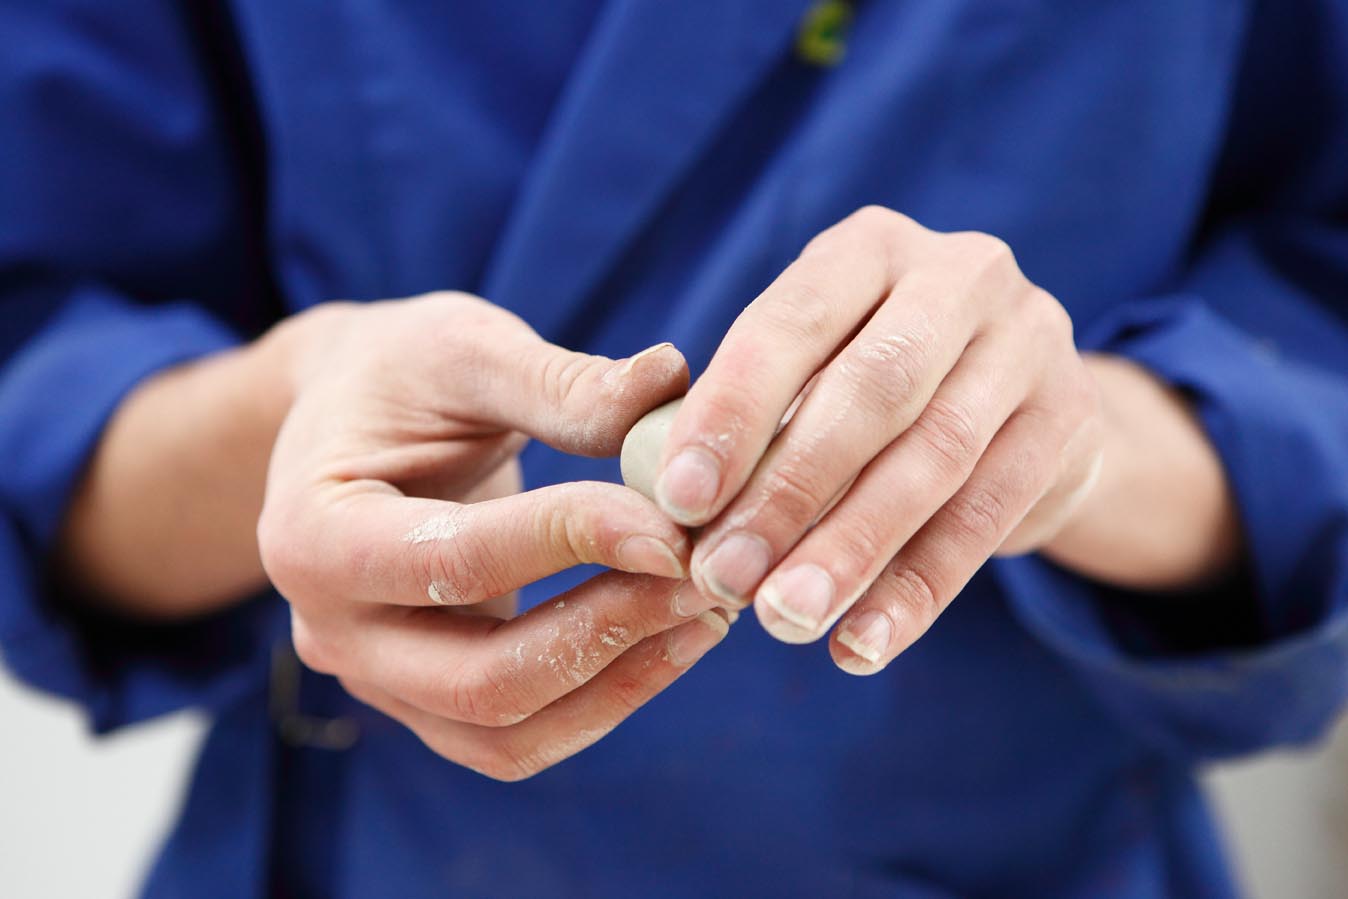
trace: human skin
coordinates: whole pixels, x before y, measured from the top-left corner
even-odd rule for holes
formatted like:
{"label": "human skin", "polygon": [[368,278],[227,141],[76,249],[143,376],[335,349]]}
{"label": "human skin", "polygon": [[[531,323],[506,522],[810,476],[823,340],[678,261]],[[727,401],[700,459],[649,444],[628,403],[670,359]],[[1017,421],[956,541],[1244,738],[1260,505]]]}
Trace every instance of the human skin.
{"label": "human skin", "polygon": [[[916,639],[991,554],[1037,550],[1095,579],[1140,588],[1182,589],[1220,574],[1238,553],[1236,519],[1220,464],[1181,396],[1125,360],[1078,355],[1062,306],[1022,277],[1005,245],[984,234],[937,235],[888,210],[866,209],[820,236],[737,321],[675,420],[658,491],[664,510],[617,484],[569,484],[521,493],[511,461],[528,435],[570,452],[612,456],[634,421],[688,387],[685,361],[667,345],[619,362],[551,347],[512,314],[461,293],[368,304],[329,304],[288,319],[255,343],[159,374],[131,393],[112,420],[69,509],[61,547],[63,566],[93,599],[138,618],[181,618],[225,607],[271,580],[291,604],[295,647],[307,666],[339,677],[352,694],[405,723],[439,754],[503,780],[528,776],[584,748],[657,693],[725,635],[726,619],[707,611],[752,601],[769,632],[797,642],[818,638],[841,617],[829,647],[843,670],[870,674]],[[513,589],[583,561],[618,569],[513,619]],[[779,614],[801,566],[814,566],[832,581],[829,605],[816,628]],[[742,562],[723,575],[712,555],[732,530],[767,544],[770,558],[759,577],[744,579]],[[704,499],[668,461],[687,446],[719,472]],[[848,647],[865,647],[867,613],[882,615],[890,635],[871,657]],[[811,386],[786,428],[773,440],[780,419],[808,382]],[[694,549],[680,525],[706,525]]]}
{"label": "human skin", "polygon": [[920,637],[989,557],[1037,551],[1089,577],[1129,588],[1183,590],[1218,577],[1239,552],[1237,518],[1220,463],[1183,398],[1122,358],[1082,357],[1074,344],[1071,320],[1059,301],[1024,277],[1005,243],[984,233],[936,233],[891,210],[868,206],[822,234],[737,319],[673,421],[654,490],[661,507],[683,525],[703,527],[691,562],[694,581],[732,609],[752,603],[764,628],[784,642],[811,642],[832,630],[830,652],[843,671],[874,674]]}
{"label": "human skin", "polygon": [[[153,378],[127,398],[107,431],[69,513],[62,544],[65,566],[90,594],[132,616],[174,618],[221,608],[269,579],[291,604],[294,647],[307,667],[337,676],[352,694],[401,721],[444,757],[504,781],[529,776],[586,747],[674,680],[727,633],[728,617],[684,580],[689,547],[685,534],[645,498],[617,484],[567,483],[520,493],[514,458],[527,434],[574,453],[613,454],[628,428],[646,409],[685,390],[688,370],[680,354],[667,344],[620,361],[565,351],[544,342],[518,318],[473,296],[440,294],[366,305],[336,304],[300,315],[257,343]],[[511,595],[516,588],[582,562],[615,569],[515,618]]]}

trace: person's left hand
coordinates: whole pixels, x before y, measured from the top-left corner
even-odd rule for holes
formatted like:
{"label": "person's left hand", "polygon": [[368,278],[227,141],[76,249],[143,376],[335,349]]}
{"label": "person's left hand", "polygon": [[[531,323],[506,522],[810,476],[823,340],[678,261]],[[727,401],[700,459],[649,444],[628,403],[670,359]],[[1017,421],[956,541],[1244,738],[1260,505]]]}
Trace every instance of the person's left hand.
{"label": "person's left hand", "polygon": [[753,601],[764,628],[784,642],[812,642],[838,622],[830,647],[835,663],[852,674],[875,673],[921,636],[991,554],[1037,550],[1061,529],[1095,477],[1101,457],[1099,401],[1094,383],[1074,345],[1072,323],[1060,302],[1023,276],[1005,242],[983,233],[936,233],[891,210],[868,206],[821,234],[737,319],[673,422],[655,489],[664,512],[686,526],[706,525],[693,555],[692,572],[699,587],[735,609]]}

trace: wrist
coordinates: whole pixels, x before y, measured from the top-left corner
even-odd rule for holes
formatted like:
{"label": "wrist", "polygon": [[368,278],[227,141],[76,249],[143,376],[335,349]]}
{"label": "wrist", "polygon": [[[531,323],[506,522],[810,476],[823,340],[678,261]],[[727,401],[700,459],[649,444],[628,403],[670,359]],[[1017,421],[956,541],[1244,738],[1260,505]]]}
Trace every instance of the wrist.
{"label": "wrist", "polygon": [[1201,426],[1188,398],[1141,366],[1119,356],[1088,354],[1084,358],[1100,389],[1103,450],[1101,468],[1092,488],[1056,535],[1040,549],[1046,557],[1085,576],[1129,589],[1174,591],[1194,588],[1224,575],[1240,554],[1238,517],[1221,461]]}

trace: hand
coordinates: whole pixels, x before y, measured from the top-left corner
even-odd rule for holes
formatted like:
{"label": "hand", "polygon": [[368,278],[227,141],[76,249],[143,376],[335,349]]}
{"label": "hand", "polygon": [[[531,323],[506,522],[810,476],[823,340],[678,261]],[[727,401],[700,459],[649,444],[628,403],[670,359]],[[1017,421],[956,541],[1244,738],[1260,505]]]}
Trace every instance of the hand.
{"label": "hand", "polygon": [[[535,773],[591,744],[668,684],[726,634],[726,622],[684,578],[690,549],[684,533],[644,497],[616,484],[572,483],[521,493],[513,460],[527,433],[569,452],[614,454],[626,430],[646,409],[684,390],[688,375],[681,355],[665,344],[621,362],[569,352],[546,343],[510,313],[465,294],[438,294],[411,300],[322,309],[294,326],[313,335],[294,356],[295,399],[274,446],[257,536],[267,574],[291,604],[295,648],[306,666],[338,676],[352,694],[405,723],[439,754],[498,779],[512,780]],[[521,586],[581,562],[618,568],[510,621],[499,599]]]}
{"label": "hand", "polygon": [[695,583],[733,609],[752,601],[764,628],[785,642],[811,642],[837,623],[830,649],[836,664],[854,674],[877,672],[921,635],[991,555],[1036,550],[1059,532],[1090,487],[1102,460],[1097,390],[1074,345],[1071,320],[1057,300],[1025,278],[1004,242],[982,233],[935,233],[890,210],[865,208],[812,240],[797,260],[741,314],[685,401],[671,429],[655,491],[663,509],[684,526],[706,525],[692,557]]}

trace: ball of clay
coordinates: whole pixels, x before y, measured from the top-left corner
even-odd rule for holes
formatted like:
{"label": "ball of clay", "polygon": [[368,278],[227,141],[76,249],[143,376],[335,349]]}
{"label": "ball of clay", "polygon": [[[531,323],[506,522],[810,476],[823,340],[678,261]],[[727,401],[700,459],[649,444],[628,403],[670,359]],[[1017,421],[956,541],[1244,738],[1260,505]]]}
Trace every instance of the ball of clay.
{"label": "ball of clay", "polygon": [[654,501],[654,485],[663,449],[676,414],[683,402],[680,398],[656,408],[641,418],[626,435],[622,448],[620,462],[622,477],[625,484]]}

